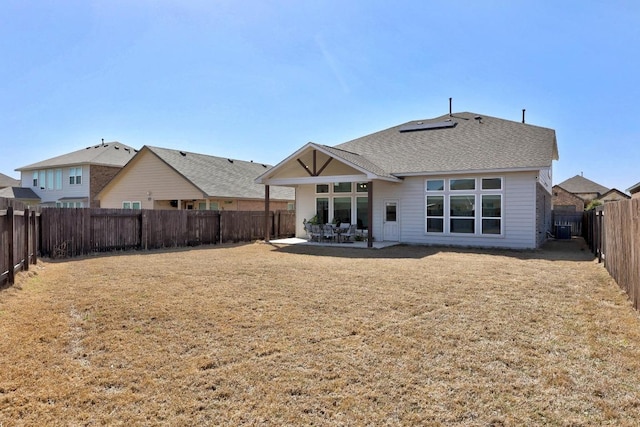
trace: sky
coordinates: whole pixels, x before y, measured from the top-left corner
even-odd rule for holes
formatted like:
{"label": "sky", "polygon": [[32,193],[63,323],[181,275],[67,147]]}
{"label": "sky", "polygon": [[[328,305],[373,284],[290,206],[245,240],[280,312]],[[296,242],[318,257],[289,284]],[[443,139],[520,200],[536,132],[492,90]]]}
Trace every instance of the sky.
{"label": "sky", "polygon": [[17,168],[102,142],[117,141],[136,148],[149,145],[275,165],[308,142],[334,145],[409,121],[436,117],[448,113],[451,97],[454,112],[466,111],[521,122],[523,108],[529,124],[556,129],[560,160],[554,163],[554,185],[579,174],[602,185],[623,191],[640,181],[640,2],[633,0],[587,1],[527,0],[480,1],[278,0],[3,0],[0,4],[0,172],[18,179]]}

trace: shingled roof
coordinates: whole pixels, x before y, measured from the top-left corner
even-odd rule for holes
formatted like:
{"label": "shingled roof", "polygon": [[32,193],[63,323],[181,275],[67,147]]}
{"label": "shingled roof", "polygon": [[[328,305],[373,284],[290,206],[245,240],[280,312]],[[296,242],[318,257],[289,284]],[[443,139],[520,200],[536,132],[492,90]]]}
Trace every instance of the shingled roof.
{"label": "shingled roof", "polygon": [[604,194],[608,192],[609,188],[603,186],[580,175],[577,175],[558,184],[557,185],[561,187],[567,191],[571,193],[577,194],[584,193],[595,193]]}
{"label": "shingled roof", "polygon": [[123,167],[134,155],[138,151],[130,147],[118,142],[107,142],[109,143],[100,144],[93,146],[89,146],[83,149],[18,168],[18,171],[47,168],[62,166],[88,164]]}
{"label": "shingled roof", "polygon": [[360,156],[382,170],[397,176],[441,172],[471,172],[487,170],[512,170],[535,169],[551,167],[553,160],[558,160],[558,154],[555,130],[468,112],[462,112],[430,119],[409,122],[340,144],[334,147]]}
{"label": "shingled roof", "polygon": [[0,188],[16,186],[20,186],[20,180],[12,178],[8,176],[1,173],[0,174]]}
{"label": "shingled roof", "polygon": [[[219,197],[257,199],[264,199],[265,190],[263,185],[255,184],[254,179],[272,167],[270,165],[188,152],[149,146],[145,146],[141,151],[146,148],[158,157],[209,197]],[[295,191],[290,188],[274,186],[270,188],[270,200],[295,200]]]}
{"label": "shingled roof", "polygon": [[0,197],[23,200],[40,200],[40,198],[31,188],[27,188],[12,186],[14,187],[9,187],[0,189]]}

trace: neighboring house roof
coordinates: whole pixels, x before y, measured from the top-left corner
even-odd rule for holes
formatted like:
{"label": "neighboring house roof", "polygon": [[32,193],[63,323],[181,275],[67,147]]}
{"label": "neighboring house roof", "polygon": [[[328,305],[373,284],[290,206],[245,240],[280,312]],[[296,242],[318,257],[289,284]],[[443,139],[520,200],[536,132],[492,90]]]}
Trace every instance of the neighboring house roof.
{"label": "neighboring house roof", "polygon": [[[209,197],[220,197],[254,199],[264,199],[265,193],[264,186],[255,183],[254,179],[260,174],[269,169],[271,165],[213,156],[151,146],[144,146],[138,155],[142,155],[145,149],[151,152]],[[270,199],[277,200],[295,200],[295,191],[290,188],[274,186],[270,188]],[[126,173],[126,166],[118,174]]]}
{"label": "neighboring house roof", "polygon": [[133,148],[118,142],[109,142],[89,147],[32,164],[16,169],[18,171],[47,168],[59,166],[90,164],[122,167],[134,156],[137,151]]}
{"label": "neighboring house roof", "polygon": [[613,200],[630,199],[631,197],[623,192],[614,188],[605,193],[598,197],[599,200]]}
{"label": "neighboring house roof", "polygon": [[40,197],[30,188],[26,188],[14,186],[0,189],[0,197],[23,200],[40,200]]}
{"label": "neighboring house roof", "polygon": [[561,187],[567,191],[571,193],[577,194],[582,193],[596,193],[603,194],[608,192],[609,188],[605,187],[586,178],[580,175],[577,175],[564,181],[557,185]]}
{"label": "neighboring house roof", "polygon": [[16,186],[20,186],[20,180],[12,178],[8,176],[1,173],[0,174],[0,188]]}
{"label": "neighboring house roof", "polygon": [[634,194],[640,191],[640,182],[639,182],[634,185],[628,188],[626,191],[632,194]]}
{"label": "neighboring house roof", "polygon": [[554,129],[545,128],[468,112],[449,114],[432,119],[413,121],[381,131],[335,146],[334,148],[357,154],[382,169],[396,176],[443,172],[471,172],[487,170],[506,170],[551,168],[552,160],[558,160],[557,142]]}

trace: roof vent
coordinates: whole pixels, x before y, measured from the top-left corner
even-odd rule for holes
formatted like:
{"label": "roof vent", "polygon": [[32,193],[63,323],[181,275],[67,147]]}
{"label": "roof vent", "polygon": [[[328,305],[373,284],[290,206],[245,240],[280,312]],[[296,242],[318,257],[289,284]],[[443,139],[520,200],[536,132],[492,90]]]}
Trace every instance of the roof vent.
{"label": "roof vent", "polygon": [[120,147],[117,145],[113,147],[117,150],[119,150]]}
{"label": "roof vent", "polygon": [[267,165],[266,164],[262,164],[263,167],[266,168],[267,168]]}
{"label": "roof vent", "polygon": [[227,159],[229,163],[233,163],[234,162],[233,159]]}
{"label": "roof vent", "polygon": [[186,156],[186,152],[180,151],[179,152],[183,157]]}
{"label": "roof vent", "polygon": [[478,123],[482,124],[483,122],[482,123],[483,118],[480,116],[475,116],[474,118]]}

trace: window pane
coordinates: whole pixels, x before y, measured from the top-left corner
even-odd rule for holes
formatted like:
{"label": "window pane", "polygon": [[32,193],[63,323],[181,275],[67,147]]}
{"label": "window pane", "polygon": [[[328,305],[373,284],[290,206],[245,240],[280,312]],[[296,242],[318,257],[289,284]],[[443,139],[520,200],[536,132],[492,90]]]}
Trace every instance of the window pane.
{"label": "window pane", "polygon": [[33,187],[37,187],[38,185],[38,172],[36,171],[37,172],[33,172]]}
{"label": "window pane", "polygon": [[444,189],[444,180],[427,180],[427,191],[443,191]]}
{"label": "window pane", "polygon": [[351,197],[335,197],[333,200],[334,204],[334,208],[333,217],[334,221],[342,223],[351,223]]}
{"label": "window pane", "polygon": [[357,219],[357,229],[368,229],[368,197],[356,197],[356,207],[357,211],[356,215]]}
{"label": "window pane", "polygon": [[130,209],[131,207],[131,203],[129,202],[123,202],[123,209]]}
{"label": "window pane", "polygon": [[427,216],[444,216],[444,196],[428,196],[427,199],[427,207],[426,205]]}
{"label": "window pane", "polygon": [[386,206],[386,211],[385,220],[388,222],[395,222],[397,219],[397,207],[396,203],[387,203]]}
{"label": "window pane", "polygon": [[39,171],[39,184],[40,188],[44,189],[45,187],[45,180],[46,182],[45,175],[45,171],[43,170],[41,171]]}
{"label": "window pane", "polygon": [[443,224],[444,220],[441,218],[427,218],[427,232],[443,232]]}
{"label": "window pane", "polygon": [[198,205],[198,210],[206,210],[206,202],[199,202]]}
{"label": "window pane", "polygon": [[344,182],[342,183],[334,183],[334,192],[336,193],[340,193],[351,192],[352,190],[352,183],[350,182]]}
{"label": "window pane", "polygon": [[474,225],[475,219],[451,219],[450,222],[451,229],[451,233],[474,233]]}
{"label": "window pane", "polygon": [[483,219],[482,222],[482,233],[485,234],[500,234],[501,230],[500,231],[501,225],[501,220],[499,219]]}
{"label": "window pane", "polygon": [[61,190],[62,188],[62,170],[60,169],[56,169],[55,172],[55,189],[57,190]]}
{"label": "window pane", "polygon": [[316,198],[316,213],[319,224],[324,224],[328,222],[328,213],[329,203],[328,198]]}
{"label": "window pane", "polygon": [[141,202],[132,202],[132,209],[141,209]]}
{"label": "window pane", "polygon": [[471,195],[465,196],[450,196],[450,215],[458,217],[473,217],[475,214],[474,203],[475,205],[475,197]]}
{"label": "window pane", "polygon": [[501,178],[483,178],[482,181],[482,189],[485,190],[501,189],[502,188],[501,184],[502,182]]}
{"label": "window pane", "polygon": [[217,210],[215,211],[219,210],[219,206],[218,202],[210,202],[210,210]]}
{"label": "window pane", "polygon": [[359,192],[367,192],[368,190],[368,183],[357,183],[356,187],[356,191]]}
{"label": "window pane", "polygon": [[327,184],[319,184],[317,185],[316,186],[316,193],[328,193],[329,191],[329,185]]}
{"label": "window pane", "polygon": [[47,189],[52,190],[53,190],[54,186],[54,171],[52,170],[48,170],[46,171],[47,179]]}
{"label": "window pane", "polygon": [[453,190],[474,190],[475,188],[475,179],[451,179],[450,182],[450,189]]}
{"label": "window pane", "polygon": [[482,217],[501,217],[501,195],[482,195]]}

